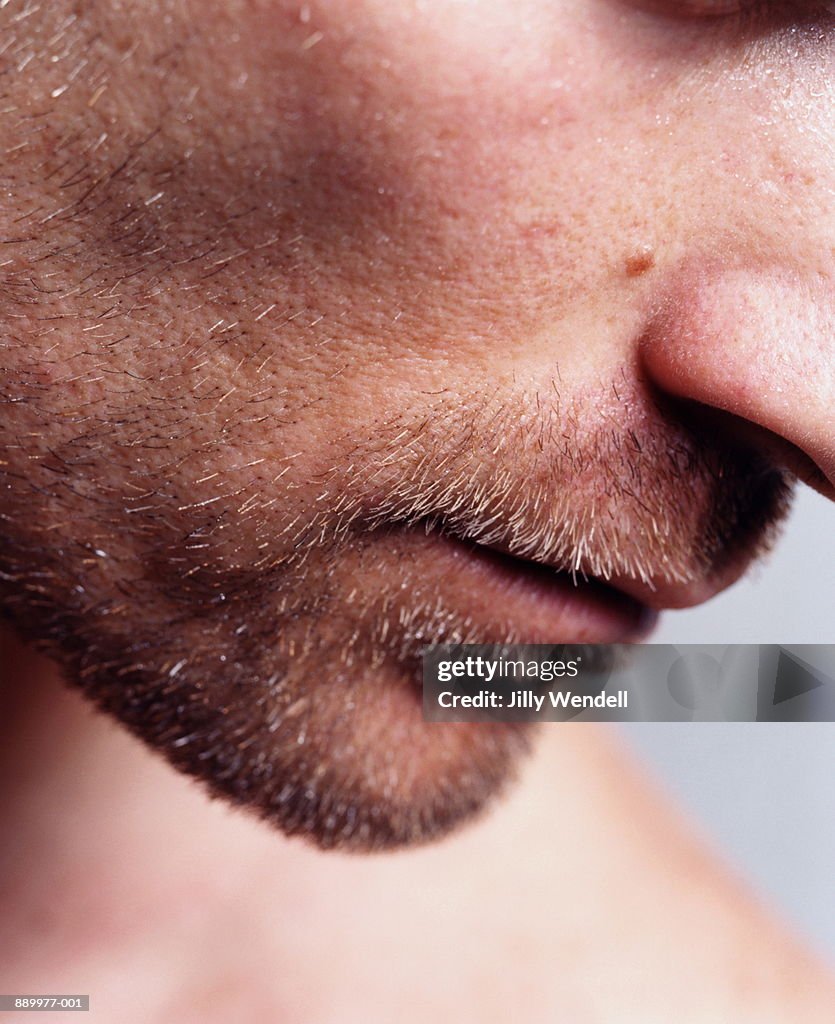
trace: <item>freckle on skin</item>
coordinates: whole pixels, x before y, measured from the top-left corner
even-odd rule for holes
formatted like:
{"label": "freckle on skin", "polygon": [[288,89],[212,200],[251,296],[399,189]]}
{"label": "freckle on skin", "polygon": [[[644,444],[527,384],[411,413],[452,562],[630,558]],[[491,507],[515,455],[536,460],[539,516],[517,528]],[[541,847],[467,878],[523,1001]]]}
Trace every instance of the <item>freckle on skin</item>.
{"label": "freckle on skin", "polygon": [[639,249],[631,254],[626,258],[624,266],[625,272],[628,277],[635,277],[640,276],[645,273],[653,267],[655,263],[655,257],[652,249],[647,246]]}

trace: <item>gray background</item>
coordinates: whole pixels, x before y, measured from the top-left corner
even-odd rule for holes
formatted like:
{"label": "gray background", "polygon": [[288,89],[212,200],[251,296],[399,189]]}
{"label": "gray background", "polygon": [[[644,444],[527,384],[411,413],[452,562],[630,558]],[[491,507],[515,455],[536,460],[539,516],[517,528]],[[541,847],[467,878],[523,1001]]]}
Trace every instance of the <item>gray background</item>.
{"label": "gray background", "polygon": [[[644,760],[655,769],[665,787],[694,812],[703,829],[741,874],[835,965],[835,724],[677,723],[619,725]],[[803,488],[783,538],[764,565],[756,568],[752,575],[701,608],[667,613],[652,640],[659,643],[835,643],[835,505]]]}

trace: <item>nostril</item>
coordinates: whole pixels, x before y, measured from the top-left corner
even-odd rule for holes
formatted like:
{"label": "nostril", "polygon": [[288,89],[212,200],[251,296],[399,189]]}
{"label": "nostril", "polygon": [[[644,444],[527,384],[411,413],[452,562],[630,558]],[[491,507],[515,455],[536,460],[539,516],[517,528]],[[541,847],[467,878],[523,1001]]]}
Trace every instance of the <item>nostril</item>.
{"label": "nostril", "polygon": [[777,470],[785,471],[831,500],[835,500],[835,483],[829,480],[821,468],[808,454],[785,438],[751,421],[719,409],[692,400],[661,397],[661,403],[670,415],[692,427],[694,434],[710,439],[712,443],[756,453],[763,462]]}

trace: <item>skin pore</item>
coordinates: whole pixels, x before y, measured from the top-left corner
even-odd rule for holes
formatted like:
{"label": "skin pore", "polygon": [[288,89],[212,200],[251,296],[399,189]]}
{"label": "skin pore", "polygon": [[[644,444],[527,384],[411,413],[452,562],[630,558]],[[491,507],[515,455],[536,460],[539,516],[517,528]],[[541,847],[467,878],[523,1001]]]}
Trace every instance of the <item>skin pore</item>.
{"label": "skin pore", "polygon": [[[618,808],[592,798],[621,767],[594,737],[554,744],[524,767],[536,738],[514,726],[430,726],[422,721],[417,685],[420,647],[437,640],[608,641],[643,637],[650,609],[696,603],[732,581],[772,542],[796,477],[832,493],[833,166],[832,14],[814,3],[731,9],[593,0],[418,0],[55,2],[39,5],[9,0],[0,7],[0,606],[13,628],[58,661],[68,682],[208,789],[325,848],[382,849],[434,839],[481,811],[516,773],[529,772],[536,797],[553,802],[540,851],[564,848],[561,820],[590,846],[601,829],[609,849],[642,798],[619,791]],[[147,756],[64,696],[43,664],[31,673],[45,719],[25,735],[50,737],[60,708],[72,719],[71,750],[99,749],[134,782],[83,808],[93,832],[124,802],[125,821],[168,793],[199,821],[198,796],[172,775],[142,786]],[[218,816],[206,844],[264,872],[281,838]],[[711,940],[744,917],[728,948],[754,941],[760,918],[737,914],[732,901],[694,923]],[[548,779],[588,771],[587,810],[561,814]],[[507,835],[486,820],[457,864],[501,853]],[[342,871],[281,848],[288,877],[305,874],[311,888]],[[647,883],[646,901],[663,901],[689,861],[673,841],[658,890]],[[216,868],[188,843],[207,886],[206,906],[217,906]],[[513,821],[531,843],[541,820],[531,797]],[[391,870],[390,895],[413,884],[411,852]],[[357,884],[357,906],[376,901],[373,861]],[[612,870],[597,861],[579,889],[592,890]],[[156,842],[173,846],[177,829],[160,826]],[[473,915],[481,902],[474,890],[461,908]],[[256,884],[240,898],[249,907],[262,895]],[[15,797],[25,835],[35,826]],[[68,799],[56,782],[50,807]],[[776,938],[763,963],[783,955]]]}

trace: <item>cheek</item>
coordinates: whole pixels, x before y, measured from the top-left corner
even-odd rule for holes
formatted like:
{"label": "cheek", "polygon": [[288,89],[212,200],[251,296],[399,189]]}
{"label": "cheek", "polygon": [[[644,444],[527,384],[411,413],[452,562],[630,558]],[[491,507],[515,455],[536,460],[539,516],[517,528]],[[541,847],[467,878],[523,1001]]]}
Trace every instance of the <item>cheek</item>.
{"label": "cheek", "polygon": [[[297,34],[315,40],[302,58],[243,24],[239,58],[251,64],[242,107],[253,115],[244,124],[248,145],[271,159],[281,138],[285,167],[289,153],[291,189],[276,200],[290,206],[317,257],[335,277],[387,291],[401,303],[440,278],[457,286],[456,302],[466,302],[471,291],[492,298],[531,273],[529,262],[549,256],[558,275],[567,275],[578,266],[577,213],[594,200],[588,157],[581,143],[608,116],[599,74],[592,69],[602,63],[598,36],[584,25],[558,24],[549,4],[389,5],[365,4],[318,4]],[[206,103],[213,112],[223,102],[224,81],[215,81]],[[292,61],[292,73],[281,84],[273,70]]]}

